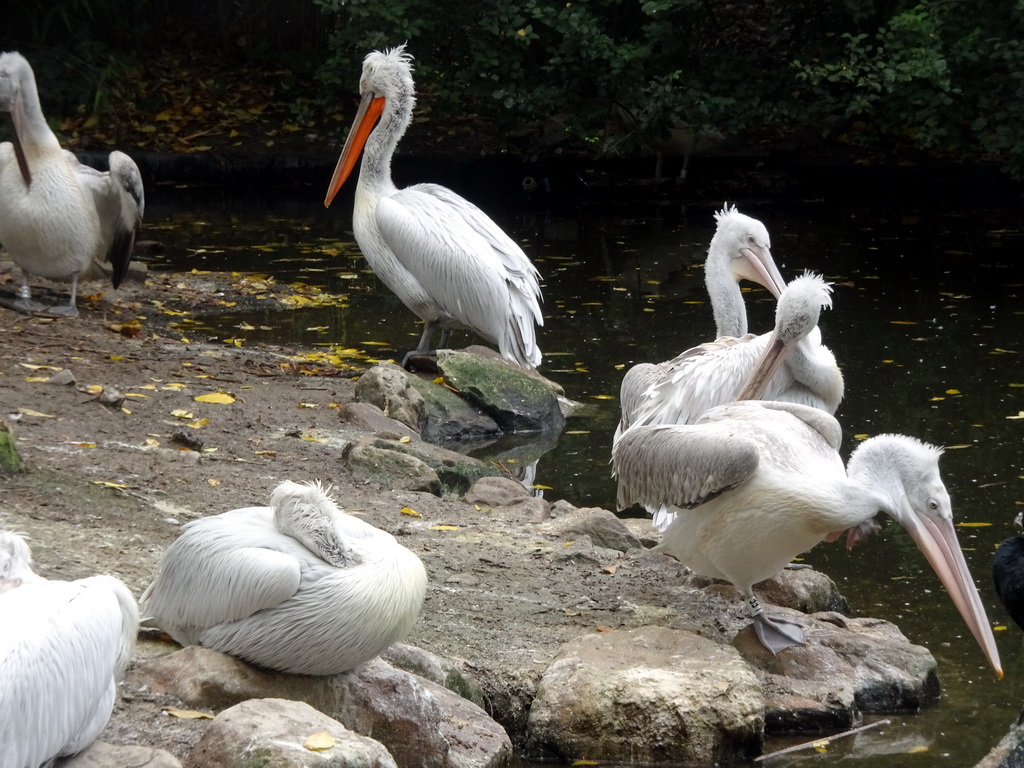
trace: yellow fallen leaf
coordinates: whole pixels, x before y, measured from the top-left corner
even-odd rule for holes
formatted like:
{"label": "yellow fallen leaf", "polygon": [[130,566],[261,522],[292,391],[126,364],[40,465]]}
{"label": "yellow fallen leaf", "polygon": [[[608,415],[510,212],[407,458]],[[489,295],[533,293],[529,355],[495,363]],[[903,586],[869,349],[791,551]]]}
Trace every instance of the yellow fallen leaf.
{"label": "yellow fallen leaf", "polygon": [[301,435],[301,439],[312,442],[319,443],[325,443],[328,441],[311,435],[307,435],[303,434],[305,435]]}
{"label": "yellow fallen leaf", "polygon": [[399,443],[403,444],[407,444],[411,442],[411,440],[410,436],[406,435],[404,436],[403,436],[399,439]]}
{"label": "yellow fallen leaf", "polygon": [[102,393],[103,389],[102,385],[97,385],[93,384],[95,385],[90,385],[85,388],[88,393],[96,395]]}
{"label": "yellow fallen leaf", "polygon": [[230,404],[235,402],[235,397],[230,394],[222,392],[215,392],[197,396],[193,399],[198,402],[222,404]]}
{"label": "yellow fallen leaf", "polygon": [[450,525],[433,525],[428,527],[429,530],[446,531],[455,531],[460,530],[460,526]]}
{"label": "yellow fallen leaf", "polygon": [[161,710],[170,716],[182,719],[214,719],[213,715],[209,713],[193,710],[188,710],[170,706],[165,706]]}
{"label": "yellow fallen leaf", "polygon": [[18,412],[23,415],[36,417],[43,418],[56,418],[55,416],[39,412],[32,409],[26,408],[19,408]]}
{"label": "yellow fallen leaf", "polygon": [[153,438],[147,438],[144,444],[148,447],[157,447],[160,445],[159,441]]}
{"label": "yellow fallen leaf", "polygon": [[411,508],[406,506],[400,510],[401,514],[412,517],[418,518],[422,517],[421,514]]}
{"label": "yellow fallen leaf", "polygon": [[187,423],[187,426],[194,429],[200,429],[210,424],[212,420],[205,418],[196,419],[191,421]]}
{"label": "yellow fallen leaf", "polygon": [[918,754],[930,751],[930,748],[926,745],[916,745],[907,750],[907,754]]}
{"label": "yellow fallen leaf", "polygon": [[311,409],[317,407],[317,404],[313,403],[299,402],[298,405],[299,408],[307,408]]}
{"label": "yellow fallen leaf", "polygon": [[67,442],[65,444],[88,448],[93,448],[97,447],[97,443],[83,442]]}
{"label": "yellow fallen leaf", "polygon": [[108,481],[92,481],[93,483],[104,487],[115,488],[126,488],[129,487],[125,484],[116,483]]}
{"label": "yellow fallen leaf", "polygon": [[46,376],[28,376],[24,381],[31,383],[42,383],[47,382],[51,379]]}
{"label": "yellow fallen leaf", "polygon": [[194,414],[184,409],[175,409],[171,411],[171,415],[177,418],[182,419],[192,419]]}
{"label": "yellow fallen leaf", "polygon": [[209,478],[208,477],[207,482],[210,486],[217,486],[221,484],[221,481],[217,479],[213,478]]}
{"label": "yellow fallen leaf", "polygon": [[160,389],[169,390],[180,390],[186,388],[187,385],[185,383],[177,382],[170,382],[163,385]]}
{"label": "yellow fallen leaf", "polygon": [[19,363],[20,366],[33,371],[38,370],[58,370],[60,369],[54,366],[44,365],[31,364],[27,363]]}
{"label": "yellow fallen leaf", "polygon": [[541,484],[534,484],[528,487],[532,489],[541,490],[553,490],[553,487]]}
{"label": "yellow fallen leaf", "polygon": [[594,399],[605,400],[609,400],[616,399],[611,395],[602,394],[597,395],[590,395]]}
{"label": "yellow fallen leaf", "polygon": [[582,759],[574,761],[571,765],[574,766],[596,766],[600,764],[597,761]]}
{"label": "yellow fallen leaf", "polygon": [[992,525],[992,523],[986,522],[960,522],[955,525],[958,527],[973,527],[977,528],[982,527],[988,527]]}
{"label": "yellow fallen leaf", "polygon": [[140,398],[147,399],[150,397],[146,394],[127,392],[129,393],[125,393],[125,397]]}
{"label": "yellow fallen leaf", "polygon": [[814,749],[821,753],[826,752],[829,742],[826,738],[822,740],[814,741],[812,745]]}
{"label": "yellow fallen leaf", "polygon": [[945,394],[952,395],[956,395],[960,394],[960,391],[956,389],[947,389]]}
{"label": "yellow fallen leaf", "polygon": [[328,731],[320,731],[309,736],[303,744],[303,747],[311,751],[321,751],[330,749],[335,746],[335,739]]}
{"label": "yellow fallen leaf", "polygon": [[277,452],[273,450],[263,450],[259,451],[255,451],[255,455],[260,456],[265,456],[276,457]]}

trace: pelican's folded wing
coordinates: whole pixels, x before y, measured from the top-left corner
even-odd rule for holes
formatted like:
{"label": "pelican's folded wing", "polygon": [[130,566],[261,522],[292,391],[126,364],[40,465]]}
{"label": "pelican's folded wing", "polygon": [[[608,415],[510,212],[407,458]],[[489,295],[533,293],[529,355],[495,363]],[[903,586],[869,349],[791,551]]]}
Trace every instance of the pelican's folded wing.
{"label": "pelican's folded wing", "polygon": [[195,643],[198,631],[219,623],[245,618],[260,610],[275,607],[296,593],[300,582],[300,565],[295,557],[287,553],[260,547],[243,547],[238,549],[214,551],[197,546],[177,546],[189,543],[186,532],[167,549],[156,578],[141,596],[140,605],[145,624],[159,626],[182,644]]}
{"label": "pelican's folded wing", "polygon": [[613,447],[612,455],[613,473],[618,481],[618,505],[621,509],[636,503],[657,507],[662,505],[693,508],[737,486],[753,474],[760,462],[756,443],[733,430],[720,429],[714,424],[699,426],[636,426],[627,430]]}

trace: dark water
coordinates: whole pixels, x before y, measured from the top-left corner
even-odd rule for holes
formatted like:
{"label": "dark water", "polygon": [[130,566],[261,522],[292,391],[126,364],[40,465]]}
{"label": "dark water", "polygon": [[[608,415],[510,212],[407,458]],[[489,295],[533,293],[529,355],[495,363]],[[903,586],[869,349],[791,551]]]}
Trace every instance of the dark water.
{"label": "dark water", "polygon": [[[1006,617],[991,588],[991,556],[998,542],[1012,534],[1012,520],[1024,503],[1023,402],[1024,236],[1018,209],[965,204],[871,207],[819,200],[805,203],[737,200],[740,210],[763,220],[772,234],[773,253],[784,277],[812,268],[835,282],[834,309],[823,316],[822,333],[843,367],[847,394],[837,415],[845,431],[844,456],[859,439],[882,432],[902,432],[949,448],[940,465],[954,504],[962,544],[996,632],[1007,678],[997,683],[944,590],[907,535],[894,525],[852,553],[822,544],[804,559],[834,577],[856,613],[892,620],[914,642],[927,646],[937,658],[944,697],[923,713],[890,715],[891,725],[787,762],[780,758],[769,765],[854,761],[873,766],[973,766],[1002,736],[1024,706],[1024,636]],[[664,360],[714,334],[701,267],[712,232],[714,204],[688,205],[667,201],[592,203],[558,211],[539,201],[508,197],[493,205],[476,198],[531,256],[544,276],[546,321],[542,332],[543,372],[563,385],[570,397],[592,406],[584,418],[573,420],[555,449],[539,461],[536,482],[551,488],[546,496],[614,509],[614,485],[607,473],[611,434],[617,421],[617,386],[625,369],[636,362]],[[325,212],[319,189],[238,200],[180,191],[152,195],[145,236],[167,242],[170,251],[154,268],[229,269],[271,275],[280,283],[304,282],[344,296],[343,305],[281,313],[228,310],[189,329],[192,335],[350,348],[370,357],[397,359],[416,344],[421,330],[414,317],[372,277],[352,243],[348,200]],[[751,330],[764,333],[772,326],[774,303],[764,290],[746,294]],[[767,752],[806,738],[766,744]],[[455,345],[470,342],[457,334]]]}

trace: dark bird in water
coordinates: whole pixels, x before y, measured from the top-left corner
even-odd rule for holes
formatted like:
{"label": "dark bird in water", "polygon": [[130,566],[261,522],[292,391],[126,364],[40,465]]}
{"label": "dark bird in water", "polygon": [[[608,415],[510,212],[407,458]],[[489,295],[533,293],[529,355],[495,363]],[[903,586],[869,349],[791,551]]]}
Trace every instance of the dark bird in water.
{"label": "dark bird in water", "polygon": [[1017,535],[1006,539],[999,545],[993,559],[993,577],[997,595],[1010,616],[1020,629],[1024,629],[1024,518],[1024,512],[1016,516],[1014,523],[1018,531]]}

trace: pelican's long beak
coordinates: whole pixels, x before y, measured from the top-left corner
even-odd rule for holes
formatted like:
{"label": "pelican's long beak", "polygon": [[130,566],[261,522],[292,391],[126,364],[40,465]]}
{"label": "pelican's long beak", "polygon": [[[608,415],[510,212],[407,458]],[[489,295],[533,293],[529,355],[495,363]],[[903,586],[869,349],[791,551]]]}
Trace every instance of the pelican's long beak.
{"label": "pelican's long beak", "polygon": [[383,111],[385,98],[373,96],[372,92],[367,92],[363,97],[333,175],[324,201],[325,207],[329,207],[332,201],[350,174],[356,163],[368,137]]}
{"label": "pelican's long beak", "polygon": [[763,286],[771,292],[777,300],[786,284],[779,271],[768,248],[759,246],[743,247],[741,251],[746,259],[746,263],[740,273],[745,278]]}
{"label": "pelican's long beak", "polygon": [[951,519],[937,519],[911,511],[902,522],[941,581],[999,679],[1004,676],[990,624],[960,547]]}
{"label": "pelican's long beak", "polygon": [[777,331],[771,336],[761,356],[755,365],[741,391],[737,396],[735,400],[759,400],[774,376],[782,366],[789,353],[796,342],[787,344],[782,341]]}

